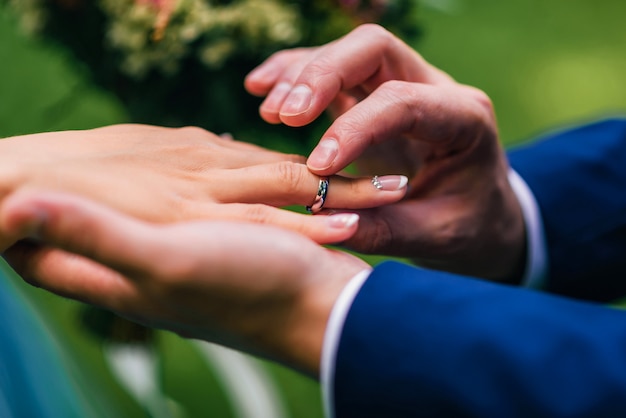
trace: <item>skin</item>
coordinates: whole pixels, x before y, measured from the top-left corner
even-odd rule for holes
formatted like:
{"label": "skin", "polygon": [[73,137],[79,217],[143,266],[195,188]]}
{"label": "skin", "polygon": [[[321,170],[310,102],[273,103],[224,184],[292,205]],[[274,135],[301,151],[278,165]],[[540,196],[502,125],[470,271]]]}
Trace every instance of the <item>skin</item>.
{"label": "skin", "polygon": [[[42,189],[69,192],[87,197],[148,221],[167,222],[195,219],[221,219],[273,224],[305,234],[320,243],[340,242],[353,234],[355,218],[312,216],[276,209],[288,205],[310,205],[317,192],[319,177],[308,170],[303,157],[275,152],[253,145],[220,137],[204,130],[192,127],[177,129],[140,125],[117,125],[92,130],[45,133],[2,139],[0,145],[0,199],[17,190]],[[407,189],[379,190],[372,185],[370,178],[352,179],[333,175],[325,207],[330,208],[366,207],[389,203],[401,199]],[[0,247],[4,249],[16,242],[15,238],[0,233]]]}
{"label": "skin", "polygon": [[21,240],[4,253],[5,258],[18,274],[31,284],[61,295],[105,308],[134,321],[153,327],[167,329],[186,337],[211,341],[279,361],[313,376],[318,376],[323,337],[328,317],[337,297],[350,278],[368,267],[362,260],[347,254],[324,248],[302,235],[275,226],[226,221],[195,221],[173,224],[157,224],[139,220],[84,198],[55,192],[21,191],[6,198],[0,209],[0,228]]}
{"label": "skin", "polygon": [[[387,173],[406,173],[411,178],[409,198],[374,209],[349,204],[352,186],[344,191],[333,177],[331,185],[336,207],[352,207],[362,217],[357,231],[354,223],[344,239],[354,248],[410,257],[428,266],[494,279],[514,281],[520,273],[525,248],[524,227],[519,206],[507,180],[508,164],[499,144],[492,106],[483,92],[459,84],[425,62],[418,54],[378,26],[364,25],[338,41],[316,49],[284,51],[272,57],[247,78],[246,85],[251,92],[267,96],[260,113],[269,122],[299,126],[310,122],[328,107],[338,116],[307,161],[308,169],[320,175],[333,175],[355,159],[364,173],[385,168]],[[10,189],[0,207],[0,230],[16,242],[3,253],[13,268],[31,283],[61,295],[98,305],[147,325],[172,330],[184,336],[212,341],[271,358],[317,376],[326,322],[338,296],[351,277],[369,267],[354,256],[324,248],[303,235],[272,225],[259,225],[235,219],[218,219],[167,224],[158,217],[171,212],[164,197],[164,211],[147,206],[143,197],[132,206],[144,220],[134,218],[133,210],[104,200],[102,191],[92,192],[99,202],[67,194],[41,191],[34,186]],[[186,158],[171,158],[167,151],[154,167],[178,161],[183,163],[185,176],[163,176],[176,179],[174,190],[220,197],[217,204],[230,205],[235,199],[228,183],[234,168],[248,170],[242,178],[250,178],[250,163],[229,166],[224,181],[214,182],[221,174],[212,172],[202,181],[191,181],[195,187],[183,188],[190,175],[204,175],[209,152],[194,166],[195,146]],[[129,171],[117,170],[108,172],[118,181],[111,187],[125,184]],[[150,175],[143,179],[167,196],[170,189]],[[303,101],[300,87],[294,100],[285,97],[299,86],[308,86],[311,99]],[[252,187],[244,187],[245,193],[267,192],[265,180]],[[275,195],[264,203],[280,204]],[[301,112],[294,108],[297,102],[305,105]],[[311,187],[317,187],[317,176],[311,179]],[[142,166],[153,160],[142,156]],[[41,180],[41,187],[49,187],[47,180]],[[124,168],[132,172],[137,163]],[[90,199],[89,190],[80,189]]]}
{"label": "skin", "polygon": [[322,175],[335,174],[354,161],[362,174],[381,172],[404,174],[410,178],[408,197],[402,201],[375,209],[357,211],[361,217],[359,231],[344,244],[358,251],[407,257],[424,266],[501,281],[517,282],[522,274],[525,257],[525,229],[519,204],[507,180],[508,163],[499,142],[495,117],[490,99],[480,90],[457,83],[451,77],[427,63],[418,53],[381,27],[374,25],[363,25],[344,37],[319,48],[286,50],[275,54],[247,76],[245,83],[248,92],[265,97],[259,112],[267,122],[298,126],[307,125],[327,109],[335,119],[307,160],[311,172]]}

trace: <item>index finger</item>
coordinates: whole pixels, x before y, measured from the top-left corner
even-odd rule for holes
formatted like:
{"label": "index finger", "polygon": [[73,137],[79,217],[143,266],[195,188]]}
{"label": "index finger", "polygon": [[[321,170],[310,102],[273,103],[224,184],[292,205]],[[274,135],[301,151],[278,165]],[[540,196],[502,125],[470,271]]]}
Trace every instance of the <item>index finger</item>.
{"label": "index finger", "polygon": [[[310,205],[315,201],[321,180],[319,176],[310,172],[306,165],[288,162],[252,166],[227,171],[228,178],[224,181],[214,181],[207,185],[210,194],[220,203],[261,203],[278,207],[290,205]],[[404,176],[392,174],[373,177],[351,178],[336,175],[329,178],[325,208],[335,208],[348,209],[374,207],[393,203],[402,199],[406,195],[408,179]]]}
{"label": "index finger", "polygon": [[290,126],[302,126],[311,122],[321,114],[341,91],[349,91],[357,87],[367,93],[372,91],[385,82],[391,80],[398,80],[431,84],[437,84],[451,81],[449,76],[427,63],[418,53],[388,31],[377,25],[368,24],[359,27],[344,37],[317,50],[313,58],[309,60],[295,80],[288,80],[292,85],[292,89],[284,98],[278,114],[281,121]]}
{"label": "index finger", "polygon": [[492,110],[486,98],[482,101],[478,92],[462,86],[446,87],[396,81],[392,81],[384,84],[366,99],[356,105],[336,120],[326,132],[307,160],[307,166],[313,172],[319,175],[330,175],[338,172],[357,159],[369,146],[395,138],[406,138],[420,143],[420,155],[413,155],[409,157],[421,161],[455,154],[467,149],[479,138],[492,139],[496,143],[497,134],[492,122]]}
{"label": "index finger", "polygon": [[83,198],[62,193],[30,190],[17,192],[6,198],[0,209],[0,228],[10,235],[25,238],[35,236],[61,249],[93,260],[126,275],[133,276],[143,276],[149,269],[149,260],[160,259],[159,255],[149,253],[154,238],[148,224],[118,213],[113,210]]}

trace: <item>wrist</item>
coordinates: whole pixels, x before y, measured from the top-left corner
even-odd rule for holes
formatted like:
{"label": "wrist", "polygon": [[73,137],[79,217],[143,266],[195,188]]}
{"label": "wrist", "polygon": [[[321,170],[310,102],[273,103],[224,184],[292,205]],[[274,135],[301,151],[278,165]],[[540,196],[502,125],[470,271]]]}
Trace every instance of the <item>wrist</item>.
{"label": "wrist", "polygon": [[510,175],[503,179],[504,181],[501,187],[501,205],[495,205],[496,210],[487,216],[485,220],[492,225],[491,237],[485,239],[492,242],[490,251],[484,252],[486,266],[490,266],[489,272],[482,277],[498,282],[517,285],[521,282],[525,270],[527,254],[527,238],[523,212],[514,189],[511,185]]}
{"label": "wrist", "polygon": [[343,290],[353,277],[361,271],[370,267],[361,260],[343,253],[322,249],[326,254],[325,263],[318,258],[310,270],[310,274],[303,280],[305,284],[301,293],[294,302],[281,336],[274,339],[281,342],[280,352],[283,360],[289,365],[315,378],[319,378],[323,346],[329,319],[336,302]]}

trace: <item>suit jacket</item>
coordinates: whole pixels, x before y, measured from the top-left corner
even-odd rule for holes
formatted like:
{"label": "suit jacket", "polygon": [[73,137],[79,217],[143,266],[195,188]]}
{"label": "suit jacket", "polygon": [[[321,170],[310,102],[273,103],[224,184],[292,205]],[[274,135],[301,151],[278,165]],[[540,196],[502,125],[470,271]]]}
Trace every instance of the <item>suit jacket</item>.
{"label": "suit jacket", "polygon": [[510,164],[526,181],[535,195],[544,221],[549,260],[548,293],[496,284],[446,273],[426,270],[391,262],[378,266],[359,291],[348,313],[342,332],[336,358],[334,381],[334,409],[337,417],[542,417],[626,417],[626,312],[597,303],[626,295],[626,120],[608,120],[553,135],[510,153]]}

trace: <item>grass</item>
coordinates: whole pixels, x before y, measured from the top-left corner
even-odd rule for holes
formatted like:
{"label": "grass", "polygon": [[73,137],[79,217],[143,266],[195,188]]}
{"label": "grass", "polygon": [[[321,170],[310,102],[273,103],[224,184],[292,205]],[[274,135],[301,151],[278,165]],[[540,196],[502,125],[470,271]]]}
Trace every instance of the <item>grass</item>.
{"label": "grass", "polygon": [[438,3],[450,4],[446,13],[429,7],[422,7],[421,21],[426,34],[416,47],[428,60],[448,72],[461,82],[479,87],[490,95],[496,107],[503,142],[512,143],[527,139],[543,131],[601,116],[626,113],[626,33],[623,29],[623,18],[626,14],[626,3],[618,0],[605,1],[600,3],[587,0],[518,0],[505,2],[494,0],[459,0]]}

